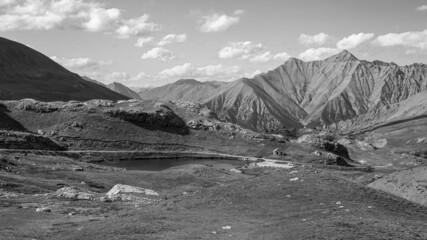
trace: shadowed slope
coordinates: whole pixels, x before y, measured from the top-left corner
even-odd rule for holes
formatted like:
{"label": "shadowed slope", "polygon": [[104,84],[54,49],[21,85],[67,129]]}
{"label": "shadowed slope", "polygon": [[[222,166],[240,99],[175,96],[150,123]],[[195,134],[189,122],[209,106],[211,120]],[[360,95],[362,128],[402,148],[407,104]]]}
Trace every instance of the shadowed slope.
{"label": "shadowed slope", "polygon": [[78,75],[67,70],[49,58],[38,52],[22,44],[2,38],[0,38],[0,99],[7,99],[12,100],[16,99],[29,98],[45,101],[59,101],[101,99],[116,100],[127,99],[127,97],[123,96],[97,84],[84,80]]}

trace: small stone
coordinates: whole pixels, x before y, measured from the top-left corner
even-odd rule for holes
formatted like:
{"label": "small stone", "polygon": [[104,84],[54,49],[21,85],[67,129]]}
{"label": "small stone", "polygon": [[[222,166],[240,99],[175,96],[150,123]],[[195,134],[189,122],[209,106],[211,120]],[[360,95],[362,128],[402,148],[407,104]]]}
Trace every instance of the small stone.
{"label": "small stone", "polygon": [[224,230],[230,230],[231,228],[231,226],[225,226],[221,228]]}
{"label": "small stone", "polygon": [[36,212],[51,212],[51,209],[47,207],[39,207],[41,208],[36,208]]}
{"label": "small stone", "polygon": [[298,181],[300,179],[297,177],[290,179],[291,182],[296,181]]}
{"label": "small stone", "polygon": [[337,204],[335,205],[341,205],[341,202],[339,201],[335,203]]}

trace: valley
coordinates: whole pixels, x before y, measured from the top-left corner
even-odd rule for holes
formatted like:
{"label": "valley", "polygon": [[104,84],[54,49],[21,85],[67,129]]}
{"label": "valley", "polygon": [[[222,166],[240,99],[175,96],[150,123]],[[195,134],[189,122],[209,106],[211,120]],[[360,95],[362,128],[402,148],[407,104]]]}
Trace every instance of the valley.
{"label": "valley", "polygon": [[427,239],[427,173],[427,67],[423,63],[404,66],[376,61],[372,62],[357,59],[346,50],[321,61],[305,62],[292,57],[273,71],[229,82],[184,79],[161,87],[145,89],[139,94],[122,84],[114,82],[108,85],[70,72],[43,55],[21,44],[1,38],[0,45],[0,61],[6,70],[0,73],[0,233],[2,239],[418,239]]}

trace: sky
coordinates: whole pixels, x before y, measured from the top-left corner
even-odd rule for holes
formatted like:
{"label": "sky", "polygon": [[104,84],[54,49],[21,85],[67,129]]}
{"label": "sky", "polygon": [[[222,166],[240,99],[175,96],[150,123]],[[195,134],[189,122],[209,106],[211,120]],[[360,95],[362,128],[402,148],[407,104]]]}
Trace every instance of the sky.
{"label": "sky", "polygon": [[131,87],[150,87],[163,85],[184,78],[190,78],[202,81],[230,81],[268,71],[277,67],[291,57],[309,61],[323,59],[347,49],[358,58],[371,61],[378,60],[405,65],[416,63],[427,63],[427,0],[238,0],[51,0],[0,0],[0,36],[22,43],[41,52],[71,71],[107,84],[116,81]]}

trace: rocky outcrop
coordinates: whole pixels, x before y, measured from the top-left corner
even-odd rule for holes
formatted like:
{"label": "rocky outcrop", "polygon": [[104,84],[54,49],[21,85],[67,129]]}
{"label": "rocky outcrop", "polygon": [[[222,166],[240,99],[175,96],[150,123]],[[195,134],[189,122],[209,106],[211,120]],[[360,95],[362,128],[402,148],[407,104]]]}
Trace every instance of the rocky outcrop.
{"label": "rocky outcrop", "polygon": [[96,196],[95,193],[94,193],[87,191],[82,190],[75,187],[65,187],[58,189],[55,194],[56,197],[59,198],[67,199],[72,200],[94,200]]}
{"label": "rocky outcrop", "polygon": [[349,159],[349,155],[348,151],[346,147],[336,142],[336,141],[330,138],[332,137],[328,135],[316,134],[308,134],[301,136],[297,141],[297,143],[304,144],[308,144],[319,149],[321,149]]}
{"label": "rocky outcrop", "polygon": [[128,201],[144,203],[149,203],[154,202],[158,200],[159,194],[156,192],[150,189],[145,189],[133,186],[120,184],[116,184],[110,191],[106,193],[106,196],[110,199],[114,201],[120,200],[121,201]]}
{"label": "rocky outcrop", "polygon": [[164,128],[182,130],[186,130],[187,128],[186,123],[168,107],[165,105],[161,105],[158,110],[152,111],[146,111],[135,109],[108,109],[103,112],[111,117],[118,118],[131,122],[138,125],[142,127],[147,126]]}

